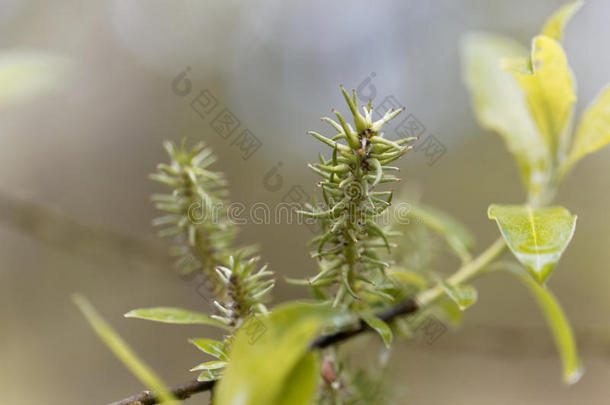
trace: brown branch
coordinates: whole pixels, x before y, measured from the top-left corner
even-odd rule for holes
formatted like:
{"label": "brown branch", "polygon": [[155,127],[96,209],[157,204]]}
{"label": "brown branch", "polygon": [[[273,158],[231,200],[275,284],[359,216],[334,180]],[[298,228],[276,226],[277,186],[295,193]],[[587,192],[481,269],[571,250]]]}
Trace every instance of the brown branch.
{"label": "brown branch", "polygon": [[[186,399],[197,393],[207,391],[212,389],[215,381],[201,382],[195,380],[188,383],[173,388],[169,391],[174,395],[175,398],[182,400]],[[159,403],[159,399],[155,394],[150,391],[144,391],[139,394],[110,404],[108,405],[153,405]]]}
{"label": "brown branch", "polygon": [[[310,349],[322,349],[335,344],[343,342],[370,329],[364,321],[360,320],[360,322],[353,328],[326,335],[322,335],[310,344]],[[409,298],[381,313],[376,316],[387,323],[398,317],[410,314],[415,312],[420,308],[414,298]],[[201,392],[207,391],[212,389],[215,383],[215,381],[201,382],[195,380],[188,383],[173,388],[169,391],[178,399],[187,399],[192,395]],[[153,405],[159,403],[159,398],[153,393],[149,391],[144,391],[139,394],[107,405]]]}
{"label": "brown branch", "polygon": [[164,268],[171,264],[160,245],[155,242],[141,239],[92,223],[81,222],[65,214],[56,206],[17,196],[0,189],[0,226],[7,227],[24,233],[37,240],[73,255],[96,261],[128,260],[135,263],[143,263],[145,268]]}
{"label": "brown branch", "polygon": [[[322,336],[313,341],[310,345],[310,349],[322,349],[334,344],[339,343],[359,334],[369,329],[368,325],[363,321],[361,319],[355,328],[342,331],[332,334]],[[381,313],[376,316],[385,322],[390,322],[395,318],[413,313],[419,308],[417,303],[413,298],[409,298]]]}

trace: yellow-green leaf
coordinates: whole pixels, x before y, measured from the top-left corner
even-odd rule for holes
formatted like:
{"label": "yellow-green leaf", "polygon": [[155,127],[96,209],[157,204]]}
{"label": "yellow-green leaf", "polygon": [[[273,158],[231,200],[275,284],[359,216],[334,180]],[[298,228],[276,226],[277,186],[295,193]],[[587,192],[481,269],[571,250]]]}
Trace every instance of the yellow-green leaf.
{"label": "yellow-green leaf", "polygon": [[89,323],[99,337],[125,366],[146,386],[152,390],[165,402],[172,405],[178,405],[178,402],[169,391],[159,376],[146,364],[137,356],[129,346],[112,328],[98,313],[88,300],[80,295],[76,294],[72,297],[74,302],[86,318]]}
{"label": "yellow-green leaf", "polygon": [[562,41],[565,27],[574,14],[582,7],[583,3],[582,1],[574,1],[564,5],[557,10],[548,18],[543,27],[541,34],[552,38],[558,41]]}
{"label": "yellow-green leaf", "polygon": [[467,285],[459,285],[455,286],[443,281],[441,285],[449,298],[456,303],[460,310],[463,311],[472,305],[477,301],[478,295],[477,290],[473,286]]}
{"label": "yellow-green leaf", "polygon": [[587,109],[583,114],[579,125],[577,129],[569,157],[564,170],[564,174],[568,170],[579,160],[586,155],[595,152],[610,142],[610,87],[607,87]]}
{"label": "yellow-green leaf", "polygon": [[[338,323],[337,318],[343,318],[343,314],[325,305],[306,302],[297,302],[283,305],[273,310],[270,315],[253,318],[242,326],[237,333],[229,355],[231,359],[214,394],[214,403],[218,405],[282,405],[287,403],[285,397],[294,398],[292,389],[286,392],[286,384],[292,385],[290,379],[296,374],[311,372],[311,358],[307,360],[309,344],[324,327]],[[312,399],[315,389],[304,393],[297,403],[308,404]]]}
{"label": "yellow-green leaf", "polygon": [[220,368],[218,369],[204,369],[200,374],[197,379],[197,380],[201,382],[214,381],[218,380],[222,377],[224,369],[225,368]]}
{"label": "yellow-green leaf", "polygon": [[566,56],[560,43],[554,39],[547,36],[537,36],[532,40],[531,61],[531,72],[526,72],[511,70],[525,93],[529,109],[537,125],[539,131],[553,156],[557,156],[567,144],[568,124],[571,117],[573,104],[576,100],[573,80]]}
{"label": "yellow-green leaf", "polygon": [[398,283],[401,288],[406,289],[410,289],[414,287],[418,289],[424,289],[427,285],[427,281],[422,275],[417,273],[417,272],[405,270],[401,268],[390,268],[386,270],[387,274]]}
{"label": "yellow-green leaf", "polygon": [[393,339],[393,335],[391,329],[388,324],[373,314],[361,314],[361,318],[367,325],[378,333],[381,337],[386,347],[389,348],[391,345]]}
{"label": "yellow-green leaf", "polygon": [[564,383],[571,384],[576,383],[580,378],[584,372],[573,332],[569,322],[561,306],[556,298],[548,288],[535,282],[520,266],[515,265],[515,268],[509,268],[529,289],[540,307],[551,330],[556,346],[562,362],[563,374]]}
{"label": "yellow-green leaf", "polygon": [[506,58],[524,59],[529,55],[527,49],[512,39],[492,34],[476,33],[466,36],[462,41],[461,52],[463,79],[470,92],[476,116],[481,126],[500,134],[519,167],[522,179],[528,190],[534,194],[540,193],[550,176],[551,162],[549,151],[530,113],[523,91],[511,73],[504,70],[501,61]]}
{"label": "yellow-green leaf", "polygon": [[474,245],[474,237],[464,226],[451,216],[446,213],[434,208],[417,204],[419,205],[412,205],[408,215],[419,220],[428,227],[443,236],[447,243],[452,249],[462,260],[467,261],[471,259],[471,252]]}
{"label": "yellow-green leaf", "polygon": [[286,404],[293,405],[311,405],[317,391],[320,372],[319,357],[318,353],[309,352],[304,355],[294,368],[286,379],[283,385],[281,394],[279,396],[281,402],[277,402],[277,405],[282,405]]}
{"label": "yellow-green leaf", "polygon": [[210,339],[200,338],[202,339],[189,339],[189,342],[193,344],[202,351],[223,361],[227,361],[228,357],[225,346],[222,342],[217,341]]}
{"label": "yellow-green leaf", "polygon": [[17,50],[11,50],[0,53],[0,106],[7,103],[23,100],[54,89],[60,86],[66,77],[70,66],[70,61],[60,56],[39,51]]}
{"label": "yellow-green leaf", "polygon": [[228,330],[228,326],[222,322],[207,315],[179,308],[169,307],[155,307],[153,308],[145,308],[133,310],[123,315],[128,318],[134,318],[147,320],[164,323],[177,324],[202,324],[220,327]]}
{"label": "yellow-green leaf", "polygon": [[443,297],[436,301],[435,305],[432,309],[432,312],[443,322],[445,322],[454,327],[459,327],[462,323],[464,316],[463,311],[457,303],[452,299],[448,297]]}
{"label": "yellow-green leaf", "polygon": [[573,236],[577,217],[563,207],[559,206],[544,208],[533,208],[529,206],[517,205],[491,205],[488,210],[489,218],[495,220],[508,246],[515,256],[530,272],[538,282],[544,283],[551,273]]}
{"label": "yellow-green leaf", "polygon": [[217,370],[222,369],[226,367],[228,363],[224,361],[212,361],[208,362],[202,363],[190,370],[190,371],[211,370]]}

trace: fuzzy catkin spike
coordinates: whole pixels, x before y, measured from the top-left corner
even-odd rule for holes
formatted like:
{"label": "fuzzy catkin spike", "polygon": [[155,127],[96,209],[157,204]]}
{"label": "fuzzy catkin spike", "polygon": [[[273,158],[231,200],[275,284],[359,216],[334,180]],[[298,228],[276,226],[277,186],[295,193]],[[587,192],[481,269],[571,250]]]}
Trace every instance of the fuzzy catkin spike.
{"label": "fuzzy catkin spike", "polygon": [[234,224],[224,216],[225,196],[225,182],[221,173],[209,170],[209,166],[216,160],[210,149],[201,143],[189,148],[182,142],[180,146],[167,141],[164,145],[170,156],[170,164],[159,164],[157,173],[151,175],[152,178],[172,189],[170,193],[152,196],[155,206],[166,214],[154,220],[154,224],[165,227],[160,233],[175,237],[178,244],[172,250],[180,257],[177,262],[179,269],[186,273],[201,271],[207,281],[206,285],[214,297],[214,304],[219,313],[214,317],[237,329],[248,315],[267,312],[263,304],[275,281],[269,277],[273,275],[264,265],[255,273],[258,257],[248,258],[255,250],[252,246],[238,249],[233,247],[237,229]]}
{"label": "fuzzy catkin spike", "polygon": [[[213,296],[213,303],[216,313],[210,316],[229,327],[230,333],[223,342],[207,341],[206,345],[212,344],[227,352],[234,335],[250,315],[268,314],[264,303],[274,285],[273,274],[264,265],[256,271],[258,257],[248,258],[254,251],[253,246],[236,249],[233,245],[237,230],[234,224],[226,218],[225,181],[222,174],[210,170],[209,166],[216,160],[210,149],[201,143],[189,148],[184,140],[179,146],[171,142],[163,144],[170,157],[170,164],[160,164],[156,173],[152,174],[151,178],[170,188],[170,193],[153,195],[154,206],[165,214],[153,221],[155,225],[165,227],[159,233],[163,236],[173,236],[178,244],[170,250],[179,257],[176,264],[182,273],[201,272],[205,280],[204,285]],[[192,371],[204,371],[198,376],[198,381],[210,381],[220,379],[224,369],[226,357],[211,369],[208,363],[197,366]]]}
{"label": "fuzzy catkin spike", "polygon": [[[363,108],[364,116],[359,112],[355,93],[351,96],[341,85],[341,90],[352,114],[355,131],[339,112],[333,110],[340,123],[328,119],[323,119],[341,134],[332,140],[315,132],[309,133],[333,150],[332,159],[309,167],[323,179],[317,184],[323,191],[324,203],[301,212],[305,216],[320,219],[323,234],[311,241],[316,250],[310,255],[320,260],[320,274],[307,280],[308,284],[317,289],[322,288],[335,290],[335,305],[352,306],[361,302],[359,290],[376,291],[378,296],[385,299],[389,296],[380,287],[384,285],[383,280],[377,280],[390,264],[378,252],[390,249],[389,236],[374,220],[390,206],[391,192],[375,191],[380,184],[399,180],[385,173],[391,169],[387,165],[400,157],[409,149],[405,144],[412,140],[407,138],[396,141],[386,140],[380,131],[383,125],[398,115],[403,109],[389,111],[378,121],[372,123],[372,104]],[[381,199],[383,195],[390,199]]]}
{"label": "fuzzy catkin spike", "polygon": [[161,236],[173,236],[179,244],[174,250],[180,256],[176,264],[182,272],[189,273],[195,271],[201,271],[207,281],[206,286],[215,295],[222,294],[222,284],[215,270],[216,266],[225,264],[228,257],[233,251],[231,247],[236,235],[236,227],[229,221],[220,215],[225,202],[224,198],[226,194],[225,183],[222,173],[212,171],[208,168],[216,160],[210,149],[203,143],[199,143],[189,148],[184,140],[179,146],[172,142],[165,142],[164,146],[170,157],[170,164],[160,164],[156,173],[151,175],[152,179],[172,188],[170,193],[152,196],[155,207],[166,214],[153,222],[165,228],[159,232]]}
{"label": "fuzzy catkin spike", "polygon": [[269,292],[273,289],[275,282],[271,277],[273,273],[267,270],[266,264],[256,270],[260,257],[254,257],[247,260],[239,256],[235,257],[232,256],[229,261],[228,267],[219,266],[217,269],[224,277],[221,278],[227,293],[225,298],[220,302],[215,303],[223,315],[221,317],[223,321],[236,329],[240,327],[245,319],[252,314],[264,314],[268,311],[263,304],[268,297]]}

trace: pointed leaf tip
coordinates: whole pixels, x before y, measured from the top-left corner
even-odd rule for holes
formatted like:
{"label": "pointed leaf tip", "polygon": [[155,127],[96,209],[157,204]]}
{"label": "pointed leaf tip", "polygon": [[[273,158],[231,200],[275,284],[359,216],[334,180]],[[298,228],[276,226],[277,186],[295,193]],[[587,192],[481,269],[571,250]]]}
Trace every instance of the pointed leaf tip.
{"label": "pointed leaf tip", "polygon": [[390,348],[393,340],[393,334],[391,329],[389,325],[381,319],[373,314],[361,314],[362,320],[371,328],[379,334],[383,341],[386,348]]}
{"label": "pointed leaf tip", "polygon": [[460,285],[454,286],[442,280],[441,285],[445,292],[450,299],[455,302],[461,311],[465,310],[476,302],[478,298],[478,293],[476,289],[472,286],[468,285]]}
{"label": "pointed leaf tip", "polygon": [[610,86],[607,86],[583,114],[577,129],[569,156],[562,173],[564,174],[578,161],[585,156],[598,150],[610,143]]}
{"label": "pointed leaf tip", "polygon": [[220,327],[226,329],[227,325],[205,314],[194,312],[180,308],[168,307],[156,307],[152,308],[135,309],[123,315],[128,318],[134,318],[172,324],[202,324]]}
{"label": "pointed leaf tip", "polygon": [[557,10],[546,20],[541,33],[558,41],[562,41],[565,28],[567,24],[576,12],[583,6],[584,2],[582,1],[573,1],[564,5]]}
{"label": "pointed leaf tip", "polygon": [[492,205],[488,209],[489,218],[495,220],[508,246],[515,256],[530,272],[537,281],[542,284],[547,280],[564,251],[570,242],[574,233],[577,217],[563,207],[559,206],[544,208],[535,208],[523,205]]}

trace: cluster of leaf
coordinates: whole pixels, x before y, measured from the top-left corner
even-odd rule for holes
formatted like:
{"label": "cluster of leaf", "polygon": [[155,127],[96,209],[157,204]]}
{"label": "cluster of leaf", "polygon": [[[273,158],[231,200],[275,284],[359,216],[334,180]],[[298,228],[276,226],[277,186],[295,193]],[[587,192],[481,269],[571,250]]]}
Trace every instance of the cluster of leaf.
{"label": "cluster of leaf", "polygon": [[576,219],[564,207],[548,207],[565,175],[579,159],[610,142],[610,88],[604,90],[598,99],[584,114],[573,137],[572,130],[573,107],[576,100],[574,79],[561,43],[565,26],[569,19],[581,6],[581,2],[573,2],[562,7],[549,18],[539,35],[533,39],[531,53],[514,40],[493,34],[474,34],[466,38],[463,45],[464,74],[466,83],[471,92],[476,113],[481,125],[497,132],[502,136],[518,164],[528,192],[528,204],[519,206],[490,205],[489,217],[496,220],[511,250],[539,282],[545,282],[572,236]]}
{"label": "cluster of leaf", "polygon": [[201,143],[189,149],[184,142],[179,147],[168,141],[165,145],[171,160],[170,164],[160,164],[157,172],[150,177],[172,189],[169,194],[157,194],[153,196],[155,206],[166,214],[155,220],[155,224],[166,226],[159,234],[163,236],[173,236],[178,244],[171,250],[180,256],[177,265],[182,272],[190,273],[198,272],[208,281],[207,285],[213,296],[216,313],[208,315],[177,308],[163,307],[139,309],[129,312],[125,316],[168,323],[213,325],[226,330],[227,334],[223,342],[208,339],[190,339],[191,343],[206,353],[218,359],[198,365],[191,371],[200,371],[199,381],[218,380],[227,363],[231,339],[249,317],[268,313],[264,303],[274,285],[273,274],[267,270],[267,264],[258,269],[259,257],[246,258],[255,249],[251,247],[233,248],[236,231],[236,226],[223,216],[226,196],[225,182],[221,173],[209,170],[209,166],[216,160],[210,149]]}
{"label": "cluster of leaf", "polygon": [[[547,317],[564,364],[564,377],[567,382],[575,382],[583,372],[577,355],[572,331],[559,305],[545,284],[574,234],[576,219],[565,207],[550,205],[563,178],[582,157],[599,149],[610,142],[610,88],[606,88],[584,113],[573,134],[572,126],[574,105],[576,101],[575,82],[561,43],[565,26],[582,4],[579,0],[563,6],[548,19],[539,35],[533,38],[530,52],[516,41],[496,34],[480,33],[470,35],[464,40],[462,51],[465,82],[471,93],[476,116],[483,127],[499,133],[515,158],[528,193],[528,202],[523,205],[490,205],[488,217],[496,221],[506,243],[516,258],[529,272],[533,280],[517,271],[520,277],[533,292]],[[508,265],[514,271],[516,266]]]}
{"label": "cluster of leaf", "polygon": [[578,160],[606,145],[610,140],[608,113],[610,102],[610,88],[606,88],[583,115],[573,135],[572,127],[574,103],[577,99],[575,92],[576,85],[561,43],[565,26],[570,18],[581,6],[582,2],[574,2],[566,5],[553,14],[545,24],[540,35],[533,38],[530,51],[514,40],[496,34],[480,33],[470,35],[463,42],[464,79],[471,92],[476,114],[481,125],[500,134],[517,162],[529,194],[528,202],[534,206],[543,206],[549,203],[561,181]]}
{"label": "cluster of leaf", "polygon": [[320,162],[308,166],[323,179],[318,183],[324,202],[316,206],[310,206],[300,214],[319,219],[322,226],[322,234],[314,238],[311,243],[316,249],[310,256],[319,259],[319,274],[300,283],[309,285],[325,298],[325,290],[334,294],[333,304],[349,307],[363,297],[375,297],[392,301],[393,297],[388,295],[386,291],[389,286],[385,277],[385,271],[389,263],[383,260],[381,250],[390,251],[389,232],[377,225],[376,221],[391,205],[393,192],[377,190],[378,185],[398,181],[397,177],[387,173],[399,169],[389,165],[413,147],[406,144],[417,138],[406,138],[394,141],[385,138],[381,128],[405,109],[391,109],[377,121],[372,120],[373,109],[371,104],[362,107],[363,115],[358,109],[355,90],[351,98],[345,89],[340,87],[353,117],[354,126],[347,122],[339,112],[334,109],[338,122],[326,117],[321,119],[329,124],[338,132],[331,139],[312,131],[308,132],[331,149],[331,156],[328,160],[320,153]]}

